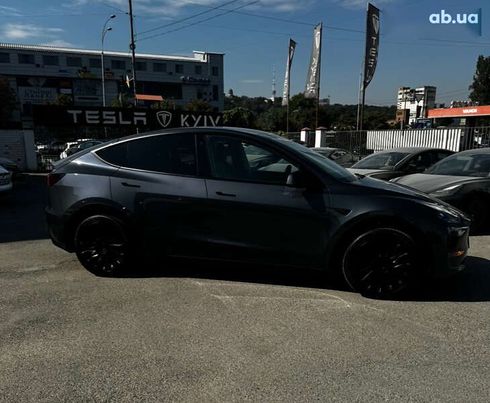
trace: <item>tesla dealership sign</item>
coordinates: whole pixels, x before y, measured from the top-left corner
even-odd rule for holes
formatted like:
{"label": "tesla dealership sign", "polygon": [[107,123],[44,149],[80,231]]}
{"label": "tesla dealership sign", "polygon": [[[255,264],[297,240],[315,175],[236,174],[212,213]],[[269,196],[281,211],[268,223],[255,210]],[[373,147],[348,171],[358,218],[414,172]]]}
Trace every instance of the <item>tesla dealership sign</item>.
{"label": "tesla dealership sign", "polygon": [[479,106],[475,106],[461,107],[452,108],[430,109],[428,112],[428,118],[454,118],[458,117],[479,116],[490,116],[490,105],[483,105]]}
{"label": "tesla dealership sign", "polygon": [[149,129],[185,127],[214,127],[222,125],[222,113],[205,113],[178,111],[159,110],[136,108],[118,108],[84,107],[38,106],[33,106],[33,120],[35,125],[46,126],[99,126],[112,127],[131,126]]}

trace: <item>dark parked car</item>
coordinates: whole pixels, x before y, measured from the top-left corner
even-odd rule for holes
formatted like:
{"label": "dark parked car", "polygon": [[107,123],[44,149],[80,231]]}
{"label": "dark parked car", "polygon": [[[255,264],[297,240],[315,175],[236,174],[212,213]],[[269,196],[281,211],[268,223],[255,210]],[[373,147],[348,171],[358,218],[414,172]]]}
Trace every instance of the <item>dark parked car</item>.
{"label": "dark parked car", "polygon": [[490,214],[490,148],[482,148],[460,152],[444,159],[423,173],[405,176],[394,180],[398,183],[420,190],[455,206],[470,215],[472,219],[472,226],[476,231],[489,224]]}
{"label": "dark parked car", "polygon": [[379,179],[389,180],[401,176],[422,172],[437,162],[446,157],[454,153],[449,150],[420,147],[413,147],[411,148],[396,148],[372,154],[359,161],[351,167],[350,171],[354,173]]}
{"label": "dark parked car", "polygon": [[313,152],[314,151],[325,157],[330,159],[340,165],[344,167],[349,167],[359,160],[359,158],[350,152],[346,150],[340,148],[326,147],[316,147],[318,148],[313,148]]}
{"label": "dark parked car", "polygon": [[439,276],[460,270],[467,251],[469,220],[456,209],[426,195],[392,183],[357,177],[338,165],[305,147],[275,135],[254,130],[231,128],[201,128],[168,130],[127,137],[88,149],[59,162],[48,177],[49,199],[47,214],[51,237],[56,245],[76,254],[83,265],[96,275],[116,275],[139,259],[143,252],[158,256],[177,256],[316,268],[341,275],[352,289],[371,295],[388,296],[404,290],[420,275]]}

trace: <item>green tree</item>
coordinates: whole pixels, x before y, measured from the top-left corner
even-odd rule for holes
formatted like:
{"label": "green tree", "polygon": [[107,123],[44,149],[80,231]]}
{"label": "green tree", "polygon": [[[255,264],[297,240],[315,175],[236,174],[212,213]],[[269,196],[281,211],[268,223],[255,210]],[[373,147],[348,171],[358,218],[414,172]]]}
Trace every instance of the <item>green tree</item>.
{"label": "green tree", "polygon": [[11,117],[12,112],[16,109],[16,97],[14,91],[10,87],[8,80],[0,77],[0,122],[7,122]]}
{"label": "green tree", "polygon": [[123,93],[119,93],[119,96],[112,101],[111,104],[112,107],[125,108],[129,108],[134,107],[134,105],[130,98],[127,94]]}
{"label": "green tree", "polygon": [[198,99],[194,99],[188,103],[185,107],[185,110],[191,112],[212,112],[213,108],[210,104],[205,101]]}
{"label": "green tree", "polygon": [[68,106],[73,105],[73,98],[71,95],[63,94],[58,94],[58,95],[56,99],[52,104],[52,105],[61,106]]}
{"label": "green tree", "polygon": [[476,66],[476,71],[473,77],[473,83],[469,87],[470,93],[469,98],[474,102],[478,102],[481,104],[490,104],[490,57],[485,57],[481,54],[478,58]]}
{"label": "green tree", "polygon": [[177,110],[181,109],[180,105],[176,105],[176,104],[173,100],[165,99],[163,101],[157,102],[152,103],[150,107],[151,109],[164,110]]}
{"label": "green tree", "polygon": [[258,116],[256,122],[257,128],[261,130],[275,132],[282,131],[286,131],[286,109],[281,107],[274,107],[265,111]]}
{"label": "green tree", "polygon": [[226,110],[223,114],[223,120],[225,125],[229,126],[251,128],[255,128],[255,117],[254,113],[250,110],[242,107],[237,107],[229,110]]}

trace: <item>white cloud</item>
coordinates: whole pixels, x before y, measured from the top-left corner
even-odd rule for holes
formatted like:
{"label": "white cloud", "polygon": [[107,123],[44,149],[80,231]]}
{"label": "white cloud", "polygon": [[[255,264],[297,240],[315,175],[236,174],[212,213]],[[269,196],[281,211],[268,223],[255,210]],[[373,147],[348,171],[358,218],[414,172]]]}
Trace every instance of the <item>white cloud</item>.
{"label": "white cloud", "polygon": [[[365,9],[367,4],[366,0],[332,0],[335,2],[346,8],[354,9],[358,9],[361,8]],[[376,0],[373,4],[379,7],[383,5],[384,4],[394,3],[398,1],[399,0]]]}
{"label": "white cloud", "polygon": [[21,11],[16,8],[13,7],[3,6],[0,5],[0,15],[19,16],[23,15],[19,12]]}
{"label": "white cloud", "polygon": [[13,23],[9,23],[0,28],[0,38],[8,41],[12,40],[14,41],[25,40],[34,38],[38,40],[59,40],[58,36],[64,32],[61,28],[47,27],[43,27],[30,24]]}
{"label": "white cloud", "polygon": [[75,45],[71,43],[61,39],[57,39],[55,40],[49,41],[41,44],[41,45],[59,47],[75,47]]}
{"label": "white cloud", "polygon": [[[217,7],[228,2],[225,0],[182,0],[178,1],[174,0],[134,0],[134,15],[140,14],[160,16],[174,16],[180,14],[186,7],[197,6],[204,6],[195,8],[201,10],[206,12],[206,8]],[[289,12],[307,8],[317,0],[260,0],[258,3],[239,9],[245,11],[248,9],[261,9],[265,11]],[[114,7],[122,11],[126,12],[128,8],[128,0],[72,0],[64,5],[68,8],[99,4],[109,10],[110,7]],[[223,11],[233,9],[250,3],[255,0],[239,0],[224,6],[216,12]]]}

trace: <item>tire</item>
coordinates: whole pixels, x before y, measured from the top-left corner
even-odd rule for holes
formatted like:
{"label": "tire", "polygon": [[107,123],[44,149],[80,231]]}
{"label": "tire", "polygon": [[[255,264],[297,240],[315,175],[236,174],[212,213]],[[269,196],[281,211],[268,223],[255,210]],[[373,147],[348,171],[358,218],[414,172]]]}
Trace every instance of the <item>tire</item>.
{"label": "tire", "polygon": [[488,208],[490,207],[490,203],[486,202],[483,198],[476,197],[468,201],[465,208],[466,212],[470,215],[472,223],[471,224],[471,228],[472,232],[477,232],[484,228],[488,220]]}
{"label": "tire", "polygon": [[75,251],[79,261],[86,269],[97,276],[108,277],[120,275],[127,269],[131,257],[131,253],[129,238],[122,221],[114,217],[106,215],[93,215],[82,220],[76,229],[74,239]]}
{"label": "tire", "polygon": [[416,245],[412,238],[405,232],[396,228],[384,227],[365,231],[351,239],[343,253],[341,262],[342,274],[347,284],[351,289],[369,297],[385,299],[397,296],[411,287],[417,275],[418,255]]}

